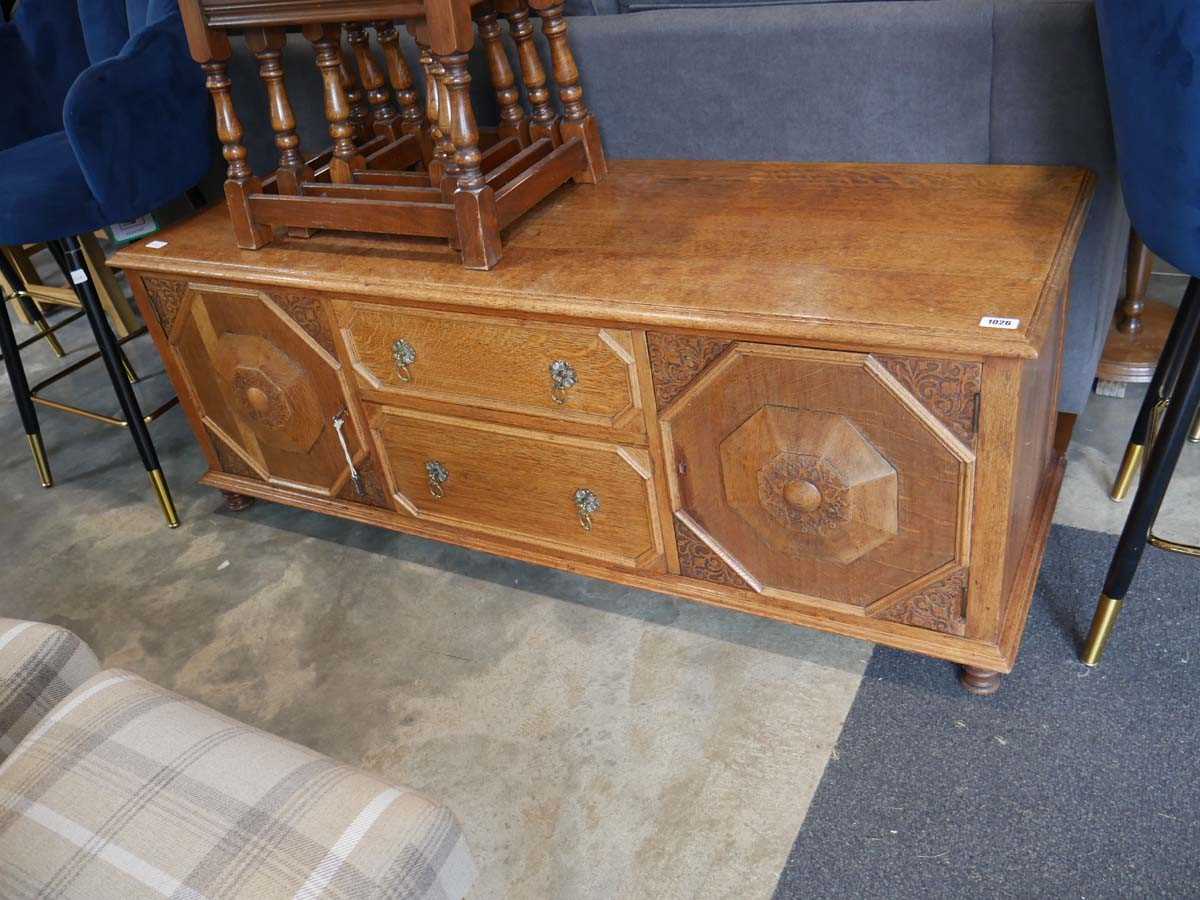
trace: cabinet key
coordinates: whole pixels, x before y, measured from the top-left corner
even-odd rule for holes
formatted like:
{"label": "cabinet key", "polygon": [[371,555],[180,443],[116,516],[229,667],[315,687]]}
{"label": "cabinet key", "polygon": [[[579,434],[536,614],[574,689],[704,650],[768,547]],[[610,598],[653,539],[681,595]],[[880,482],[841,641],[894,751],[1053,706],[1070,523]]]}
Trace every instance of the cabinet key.
{"label": "cabinet key", "polygon": [[343,431],[348,410],[344,408],[332,418],[332,422],[347,463],[354,488],[358,496],[365,497],[366,494],[362,478],[355,466]]}

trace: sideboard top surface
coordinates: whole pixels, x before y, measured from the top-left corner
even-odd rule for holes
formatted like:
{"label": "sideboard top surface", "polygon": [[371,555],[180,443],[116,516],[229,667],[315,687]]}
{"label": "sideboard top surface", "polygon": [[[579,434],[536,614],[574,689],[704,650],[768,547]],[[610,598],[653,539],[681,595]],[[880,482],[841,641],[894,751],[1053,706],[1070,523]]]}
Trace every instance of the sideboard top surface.
{"label": "sideboard top surface", "polygon": [[[142,240],[117,254],[113,264],[138,271],[308,288],[346,295],[605,322],[799,340],[827,346],[860,347],[868,344],[975,355],[1035,357],[1058,292],[1064,288],[1095,180],[1087,170],[1066,167],[614,161],[609,178],[600,185],[570,186],[544,202],[505,233],[504,257],[492,272],[466,270],[444,241],[322,232],[308,239],[285,237],[255,252],[236,248],[222,203],[154,237],[168,244],[155,250]],[[1017,319],[1016,328],[981,327],[983,317]]]}

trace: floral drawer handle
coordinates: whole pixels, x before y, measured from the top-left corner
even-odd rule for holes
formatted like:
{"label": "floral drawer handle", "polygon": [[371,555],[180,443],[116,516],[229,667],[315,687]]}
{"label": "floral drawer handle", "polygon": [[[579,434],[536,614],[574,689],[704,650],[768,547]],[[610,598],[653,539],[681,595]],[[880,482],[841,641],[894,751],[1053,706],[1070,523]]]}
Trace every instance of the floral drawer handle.
{"label": "floral drawer handle", "polygon": [[400,381],[407,383],[412,381],[412,375],[410,367],[416,360],[415,348],[409,342],[403,339],[396,339],[392,347],[392,355]]}
{"label": "floral drawer handle", "polygon": [[551,393],[554,402],[561,405],[567,402],[567,390],[576,385],[578,381],[577,374],[574,368],[566,360],[556,360],[550,364],[549,369],[552,385]]}
{"label": "floral drawer handle", "polygon": [[442,463],[436,460],[428,460],[425,465],[430,492],[434,498],[439,499],[444,498],[444,490],[442,486],[448,479],[449,475],[448,471]]}
{"label": "floral drawer handle", "polygon": [[599,510],[601,505],[600,500],[594,492],[585,488],[580,488],[575,492],[574,503],[578,512],[581,526],[587,531],[591,531],[593,526],[591,516]]}

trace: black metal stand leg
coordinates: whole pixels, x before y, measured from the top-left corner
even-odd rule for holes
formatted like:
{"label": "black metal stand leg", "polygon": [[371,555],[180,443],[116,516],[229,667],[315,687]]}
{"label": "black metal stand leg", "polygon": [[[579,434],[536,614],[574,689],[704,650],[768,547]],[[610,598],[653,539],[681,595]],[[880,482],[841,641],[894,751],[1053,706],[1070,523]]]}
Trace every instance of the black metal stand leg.
{"label": "black metal stand leg", "polygon": [[[48,488],[52,486],[53,480],[41,435],[36,411],[33,404],[7,306],[7,297],[0,296],[0,352],[3,356],[11,387],[22,423],[37,467],[42,486]],[[0,269],[8,282],[15,286],[23,284],[4,255],[0,253]]]}
{"label": "black metal stand leg", "polygon": [[1090,667],[1098,664],[1144,550],[1190,428],[1200,407],[1200,332],[1195,332],[1180,361],[1179,375],[1160,432],[1152,445],[1146,467],[1112,560],[1081,660]]}
{"label": "black metal stand leg", "polygon": [[1155,407],[1163,399],[1171,396],[1173,387],[1178,378],[1183,357],[1200,324],[1200,282],[1195,278],[1191,278],[1178,313],[1165,343],[1129,440],[1122,463],[1110,494],[1111,500],[1120,501],[1125,499],[1145,451]]}
{"label": "black metal stand leg", "polygon": [[62,240],[60,248],[68,264],[69,278],[86,313],[111,382],[121,407],[131,435],[147,471],[169,527],[178,527],[179,520],[140,406],[123,368],[121,354],[96,290],[88,273],[83,251],[77,238],[69,237]]}

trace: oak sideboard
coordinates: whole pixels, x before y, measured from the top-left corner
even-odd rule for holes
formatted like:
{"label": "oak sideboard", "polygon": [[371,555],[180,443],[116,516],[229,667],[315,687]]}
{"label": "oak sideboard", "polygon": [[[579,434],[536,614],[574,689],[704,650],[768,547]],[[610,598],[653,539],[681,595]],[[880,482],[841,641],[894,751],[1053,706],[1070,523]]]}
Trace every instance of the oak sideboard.
{"label": "oak sideboard", "polygon": [[1094,183],[1089,172],[1073,168],[619,161],[602,184],[565,187],[506,231],[504,260],[491,272],[465,270],[444,242],[337,233],[284,237],[255,252],[235,248],[224,208],[214,208],[117,254],[208,463],[204,483],[223,490],[235,507],[253,496],[960,662],[966,688],[989,694],[1016,660],[1063,471],[1069,425],[1056,414],[1069,270]]}

